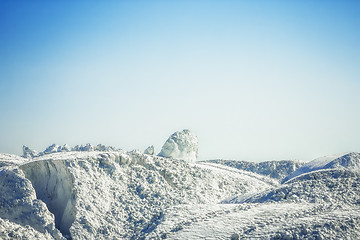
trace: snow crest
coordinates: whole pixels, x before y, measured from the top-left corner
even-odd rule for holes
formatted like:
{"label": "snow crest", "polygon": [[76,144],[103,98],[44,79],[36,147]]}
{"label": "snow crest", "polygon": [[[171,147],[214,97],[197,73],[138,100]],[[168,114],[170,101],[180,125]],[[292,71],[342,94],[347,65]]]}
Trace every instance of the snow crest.
{"label": "snow crest", "polygon": [[280,180],[292,174],[295,170],[304,165],[302,162],[289,160],[275,161],[253,162],[243,161],[229,160],[218,159],[214,160],[208,160],[203,162],[215,163],[224,165],[238,169],[244,170],[263,175]]}

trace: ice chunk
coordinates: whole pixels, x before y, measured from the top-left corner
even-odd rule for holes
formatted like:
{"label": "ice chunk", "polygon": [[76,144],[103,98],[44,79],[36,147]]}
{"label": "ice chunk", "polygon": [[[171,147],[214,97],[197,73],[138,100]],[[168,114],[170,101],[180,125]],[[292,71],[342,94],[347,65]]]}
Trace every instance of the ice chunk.
{"label": "ice chunk", "polygon": [[159,156],[170,158],[182,159],[189,162],[195,162],[197,158],[198,154],[198,138],[189,130],[186,129],[180,132],[176,132],[170,136],[163,146],[160,153],[159,152]]}
{"label": "ice chunk", "polygon": [[154,146],[152,145],[153,146],[149,146],[149,147],[145,149],[144,154],[153,155],[154,155]]}
{"label": "ice chunk", "polygon": [[60,151],[65,152],[70,152],[71,151],[71,147],[67,144],[65,144],[61,147]]}
{"label": "ice chunk", "polygon": [[47,148],[46,149],[43,153],[44,154],[55,153],[60,151],[61,150],[61,146],[55,145],[57,144],[53,144],[51,145]]}
{"label": "ice chunk", "polygon": [[38,156],[38,155],[37,151],[33,150],[28,147],[24,145],[23,148],[23,157],[28,158],[32,158]]}

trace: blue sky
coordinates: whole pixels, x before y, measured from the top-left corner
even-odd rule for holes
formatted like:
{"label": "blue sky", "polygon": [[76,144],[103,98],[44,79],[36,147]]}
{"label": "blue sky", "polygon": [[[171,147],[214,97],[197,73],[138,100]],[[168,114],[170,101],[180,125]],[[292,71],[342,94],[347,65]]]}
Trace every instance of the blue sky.
{"label": "blue sky", "polygon": [[186,128],[191,129],[200,139],[200,159],[222,158],[257,161],[277,159],[295,159],[310,160],[319,156],[350,151],[360,151],[360,3],[356,1],[64,1],[20,1],[0,0],[0,152],[20,154],[23,143],[39,151],[52,143],[73,145],[91,143],[109,144],[126,150],[143,149],[153,144],[157,151],[172,132]]}

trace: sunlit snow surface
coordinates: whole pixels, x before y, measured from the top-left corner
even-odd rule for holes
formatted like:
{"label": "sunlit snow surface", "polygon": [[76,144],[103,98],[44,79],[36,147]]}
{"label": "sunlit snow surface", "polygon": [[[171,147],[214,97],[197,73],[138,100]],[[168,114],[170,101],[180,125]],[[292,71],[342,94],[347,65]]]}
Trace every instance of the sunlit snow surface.
{"label": "sunlit snow surface", "polygon": [[[359,153],[352,153],[338,156],[322,164],[317,168],[296,176],[281,184],[281,179],[274,178],[212,162],[190,163],[186,161],[143,154],[137,151],[127,152],[116,150],[99,152],[90,150],[52,153],[29,159],[7,154],[0,154],[0,239],[164,239],[237,239],[318,239],[360,239],[360,175],[358,171]],[[274,162],[263,166],[271,166],[271,171],[276,171],[278,162]],[[293,173],[297,170],[289,163],[285,163]],[[271,172],[271,176],[282,176],[280,175]]]}

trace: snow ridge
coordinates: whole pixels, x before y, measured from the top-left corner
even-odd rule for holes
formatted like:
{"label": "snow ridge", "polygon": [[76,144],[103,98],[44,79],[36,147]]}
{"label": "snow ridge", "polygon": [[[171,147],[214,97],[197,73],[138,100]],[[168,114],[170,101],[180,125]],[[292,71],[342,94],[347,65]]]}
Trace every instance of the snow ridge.
{"label": "snow ridge", "polygon": [[344,169],[327,169],[325,170],[320,170],[311,172],[290,180],[285,184],[273,189],[260,193],[254,195],[244,199],[243,196],[236,197],[225,202],[226,203],[254,203],[277,202],[294,202],[325,203],[360,204],[360,173],[359,173]]}
{"label": "snow ridge", "polygon": [[283,183],[295,177],[305,173],[322,169],[343,168],[351,169],[356,171],[360,170],[360,155],[359,153],[351,152],[353,153],[340,154],[329,156],[318,158],[306,164],[299,168],[291,174],[283,179]]}
{"label": "snow ridge", "polygon": [[299,161],[286,160],[276,161],[271,161],[257,162],[259,163],[253,162],[244,161],[230,160],[217,159],[215,160],[208,160],[203,162],[216,163],[243,170],[259,174],[280,180],[293,173],[297,169],[304,165],[304,163]]}

